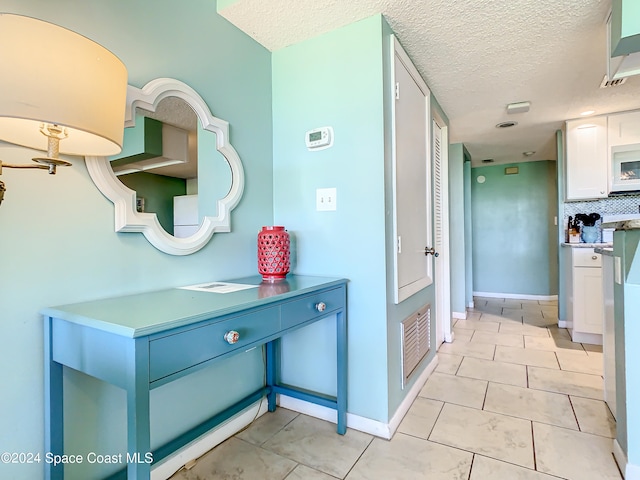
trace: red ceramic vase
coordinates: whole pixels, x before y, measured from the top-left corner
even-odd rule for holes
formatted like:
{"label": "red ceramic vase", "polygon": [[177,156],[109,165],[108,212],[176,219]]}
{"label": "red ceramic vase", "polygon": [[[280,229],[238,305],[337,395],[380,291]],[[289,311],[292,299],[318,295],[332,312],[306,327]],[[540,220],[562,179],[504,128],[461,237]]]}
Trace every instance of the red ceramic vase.
{"label": "red ceramic vase", "polygon": [[258,236],[258,269],[264,280],[269,281],[275,281],[284,279],[289,271],[290,267],[290,238],[288,233],[283,226],[264,226]]}

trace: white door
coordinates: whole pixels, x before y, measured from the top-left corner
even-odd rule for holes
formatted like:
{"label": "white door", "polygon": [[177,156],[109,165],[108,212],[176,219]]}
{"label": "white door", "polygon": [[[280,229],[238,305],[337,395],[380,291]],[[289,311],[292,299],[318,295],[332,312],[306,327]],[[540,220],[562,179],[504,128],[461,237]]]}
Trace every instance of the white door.
{"label": "white door", "polygon": [[400,45],[394,40],[394,77],[395,99],[392,111],[394,128],[393,136],[394,214],[394,231],[396,243],[396,252],[394,265],[395,273],[395,303],[399,303],[410,296],[433,283],[433,263],[430,257],[425,256],[425,247],[431,244],[431,222],[429,132],[430,127],[429,114],[429,103],[430,93],[417,71]]}
{"label": "white door", "polygon": [[440,119],[436,118],[433,121],[433,159],[434,181],[434,247],[438,255],[435,259],[436,316],[436,348],[445,341],[449,342],[453,341],[451,326],[450,297],[450,281],[448,199],[448,129]]}

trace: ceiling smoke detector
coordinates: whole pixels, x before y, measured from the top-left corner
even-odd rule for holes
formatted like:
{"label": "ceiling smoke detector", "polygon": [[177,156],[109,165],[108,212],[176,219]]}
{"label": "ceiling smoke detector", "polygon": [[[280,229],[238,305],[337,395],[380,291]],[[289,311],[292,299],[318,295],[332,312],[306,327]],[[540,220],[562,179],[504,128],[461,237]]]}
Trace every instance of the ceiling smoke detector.
{"label": "ceiling smoke detector", "polygon": [[518,123],[519,122],[511,121],[507,121],[505,122],[497,123],[496,128],[509,128],[517,125]]}

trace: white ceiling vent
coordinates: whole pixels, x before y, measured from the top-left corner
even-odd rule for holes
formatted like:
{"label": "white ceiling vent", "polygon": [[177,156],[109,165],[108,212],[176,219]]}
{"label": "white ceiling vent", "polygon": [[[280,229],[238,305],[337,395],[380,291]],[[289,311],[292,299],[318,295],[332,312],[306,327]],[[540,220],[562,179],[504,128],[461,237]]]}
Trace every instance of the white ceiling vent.
{"label": "white ceiling vent", "polygon": [[605,88],[617,86],[621,85],[625,83],[628,77],[624,77],[611,80],[609,80],[607,75],[605,73],[605,75],[600,85],[600,88]]}

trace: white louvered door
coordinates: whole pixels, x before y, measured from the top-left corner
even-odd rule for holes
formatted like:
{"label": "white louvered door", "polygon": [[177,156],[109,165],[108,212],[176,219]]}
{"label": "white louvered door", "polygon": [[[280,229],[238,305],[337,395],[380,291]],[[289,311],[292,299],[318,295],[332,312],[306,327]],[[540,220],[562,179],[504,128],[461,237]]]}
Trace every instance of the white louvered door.
{"label": "white louvered door", "polygon": [[451,333],[449,250],[448,194],[448,147],[447,129],[442,127],[437,118],[433,120],[433,160],[434,182],[434,248],[440,254],[435,259],[435,273],[434,271],[436,294],[436,349],[445,341],[449,342],[453,340]]}

